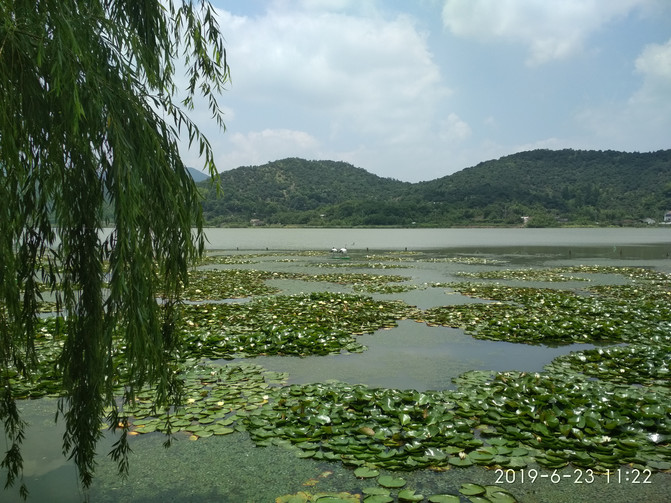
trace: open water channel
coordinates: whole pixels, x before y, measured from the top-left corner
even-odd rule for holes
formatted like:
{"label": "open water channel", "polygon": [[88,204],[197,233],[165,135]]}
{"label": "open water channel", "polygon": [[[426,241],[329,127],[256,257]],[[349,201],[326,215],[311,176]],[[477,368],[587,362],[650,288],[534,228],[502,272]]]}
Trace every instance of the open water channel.
{"label": "open water channel", "polygon": [[[439,260],[446,257],[478,257],[502,262],[508,268],[586,265],[644,266],[671,273],[671,227],[638,229],[259,229],[212,229],[207,232],[209,253],[256,255],[252,264],[217,267],[246,268],[281,272],[324,273],[319,264],[327,260],[340,261],[338,271],[383,274],[382,270],[348,269],[346,261],[336,257],[303,255],[295,253],[346,247],[349,261],[390,251],[403,255],[405,268],[387,272],[406,276],[418,288],[402,293],[371,295],[380,299],[398,299],[421,309],[476,301],[445,288],[429,285],[461,280],[456,273],[492,269],[485,263],[475,265]],[[88,496],[92,502],[240,502],[271,503],[279,496],[305,490],[358,492],[367,485],[340,463],[297,458],[293,452],[277,446],[256,447],[245,431],[229,435],[189,441],[185,436],[165,450],[161,434],[143,434],[132,438],[131,475],[126,481],[118,477],[114,464],[106,455],[114,439],[108,436],[100,445],[97,475]],[[478,340],[457,329],[431,326],[413,321],[400,321],[397,327],[357,338],[368,349],[362,353],[307,357],[267,356],[246,359],[269,370],[288,372],[290,383],[308,383],[335,380],[374,387],[425,390],[451,389],[454,378],[469,370],[519,371],[538,372],[557,356],[594,345],[579,344],[551,347]],[[83,500],[74,466],[61,455],[62,425],[53,423],[57,403],[52,398],[21,402],[21,409],[30,426],[24,447],[25,477],[30,493],[28,501],[73,502]],[[546,479],[505,485],[522,502],[663,502],[671,500],[671,474],[654,473],[649,485],[606,482],[603,476],[590,484],[575,484],[568,477],[558,484]],[[478,466],[438,472],[421,470],[402,474],[417,494],[456,493],[462,483],[494,484],[496,473]],[[269,280],[285,294],[315,291],[353,292],[349,286],[291,280]],[[16,488],[0,492],[0,502],[19,502]],[[599,280],[606,283],[618,280],[606,274]],[[413,252],[421,252],[422,260],[413,261]]]}

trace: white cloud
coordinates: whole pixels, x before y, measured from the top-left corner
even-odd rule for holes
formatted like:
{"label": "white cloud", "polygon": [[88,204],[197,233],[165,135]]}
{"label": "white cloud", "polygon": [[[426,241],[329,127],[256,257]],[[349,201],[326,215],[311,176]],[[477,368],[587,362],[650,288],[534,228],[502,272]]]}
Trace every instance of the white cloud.
{"label": "white cloud", "polygon": [[610,21],[627,14],[637,7],[644,7],[655,0],[462,0],[445,0],[442,16],[444,25],[455,35],[488,42],[497,39],[501,39],[527,46],[529,53],[527,61],[528,65],[539,65],[552,60],[566,58],[582,50],[585,40],[594,32]]}
{"label": "white cloud", "polygon": [[320,144],[318,140],[306,132],[286,129],[266,129],[261,131],[250,132],[246,134],[238,133],[231,134],[228,139],[232,150],[220,156],[217,163],[219,171],[233,168],[243,165],[254,165],[261,164],[288,157],[318,158]]}
{"label": "white cloud", "polygon": [[[293,156],[346,161],[380,175],[415,181],[435,178],[479,162],[529,148],[610,148],[621,150],[668,148],[667,131],[671,130],[670,42],[640,47],[641,41],[658,42],[669,0],[436,0],[391,4],[383,0],[275,0],[234,4],[218,3],[232,12],[219,10],[233,82],[220,100],[226,107],[227,133],[209,134],[220,170]],[[538,65],[563,58],[565,63],[542,72],[508,68],[512,59],[526,52],[528,65]],[[470,41],[458,45],[460,52],[451,51],[454,38],[431,30],[442,11],[445,29]],[[502,64],[474,66],[482,61],[482,51],[471,41],[488,44]],[[587,49],[590,58],[573,58]],[[197,109],[198,121],[209,114]],[[453,96],[445,78],[458,90]],[[630,51],[639,46],[638,60]],[[622,72],[629,60],[629,75]]]}
{"label": "white cloud", "polygon": [[453,144],[454,143],[459,143],[464,141],[470,137],[472,133],[470,126],[457,115],[451,112],[446,119],[441,122],[441,129],[439,133],[439,138],[443,141]]}
{"label": "white cloud", "polygon": [[671,128],[671,39],[664,44],[650,44],[644,48],[634,63],[636,73],[641,74],[642,82],[637,91],[624,103],[612,103],[599,108],[590,108],[579,113],[577,119],[601,144],[592,148],[605,148],[637,150],[654,150],[668,148]]}
{"label": "white cloud", "polygon": [[643,75],[644,80],[641,88],[632,99],[632,102],[658,102],[661,104],[668,104],[671,99],[671,39],[664,44],[651,44],[646,46],[635,62],[635,67],[638,73]]}
{"label": "white cloud", "polygon": [[[221,25],[226,27],[226,39],[233,84],[227,98],[235,110],[236,99],[266,110],[268,126],[292,124],[292,117],[307,116],[321,122],[320,127],[330,135],[329,141],[337,142],[348,135],[368,136],[367,140],[391,144],[417,141],[435,126],[437,104],[450,94],[427,46],[426,36],[418,31],[415,21],[410,16],[400,16],[389,19],[374,13],[363,16],[341,12],[349,3],[335,1],[331,2],[310,2],[309,9],[296,9],[293,3],[276,3],[261,16],[240,18],[222,11]],[[283,116],[273,123],[275,116]]]}

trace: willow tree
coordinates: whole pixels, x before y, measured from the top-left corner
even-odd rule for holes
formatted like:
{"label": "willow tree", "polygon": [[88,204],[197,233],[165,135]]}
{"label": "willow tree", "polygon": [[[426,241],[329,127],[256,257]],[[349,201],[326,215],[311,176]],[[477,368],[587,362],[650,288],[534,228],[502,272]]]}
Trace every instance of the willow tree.
{"label": "willow tree", "polygon": [[[123,404],[133,401],[136,391],[149,384],[157,390],[157,407],[174,405],[180,401],[180,384],[174,369],[180,343],[173,324],[181,285],[186,281],[189,263],[203,252],[202,217],[198,192],[180,156],[178,145],[183,139],[198,148],[205,167],[215,174],[211,145],[188,115],[196,99],[204,97],[216,122],[223,128],[222,114],[216,99],[230,75],[214,10],[205,0],[196,5],[186,0],[0,0],[0,366],[0,414],[8,447],[0,464],[7,472],[7,487],[19,482],[22,495],[27,494],[22,472],[21,444],[26,432],[10,376],[18,373],[28,380],[38,360],[34,345],[41,285],[48,284],[56,296],[57,310],[64,315],[64,345],[58,366],[64,392],[58,403],[58,415],[65,422],[64,453],[75,461],[82,486],[89,487],[94,473],[96,445],[104,422],[122,430],[111,454],[123,472],[128,466],[127,422],[123,416]],[[111,233],[102,233],[103,208],[112,203],[115,224]],[[185,88],[177,90],[178,77]],[[176,68],[186,68],[184,77]]]}

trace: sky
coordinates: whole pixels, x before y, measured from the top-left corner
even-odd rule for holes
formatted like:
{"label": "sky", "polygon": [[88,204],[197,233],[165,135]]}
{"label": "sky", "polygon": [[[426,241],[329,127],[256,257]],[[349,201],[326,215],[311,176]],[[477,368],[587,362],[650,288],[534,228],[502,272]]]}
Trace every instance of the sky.
{"label": "sky", "polygon": [[[434,180],[479,163],[525,150],[565,148],[646,152],[671,148],[671,0],[210,0],[218,13],[232,79],[219,99],[227,129],[222,133],[210,119],[206,104],[198,102],[192,116],[211,142],[219,172],[291,157],[345,161],[377,175],[412,182]],[[197,150],[182,154],[188,166],[201,167]]]}

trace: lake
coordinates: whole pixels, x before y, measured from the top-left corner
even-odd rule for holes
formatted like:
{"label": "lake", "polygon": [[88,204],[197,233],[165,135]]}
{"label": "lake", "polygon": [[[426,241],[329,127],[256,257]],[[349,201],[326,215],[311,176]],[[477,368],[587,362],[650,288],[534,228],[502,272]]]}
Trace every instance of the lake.
{"label": "lake", "polygon": [[320,250],[344,247],[353,250],[403,250],[450,249],[467,248],[471,249],[540,246],[566,248],[596,247],[603,248],[655,245],[662,245],[666,253],[671,253],[671,226],[645,228],[573,228],[551,229],[544,228],[430,229],[345,229],[298,228],[294,229],[277,228],[207,229],[208,248],[223,250]]}
{"label": "lake", "polygon": [[[324,256],[296,255],[300,251],[324,251],[345,246],[352,264],[363,257],[391,250],[407,254],[406,268],[392,270],[419,288],[396,294],[372,294],[378,299],[398,299],[421,308],[475,301],[444,289],[426,285],[460,280],[457,274],[465,269],[476,271],[493,269],[489,264],[468,266],[439,260],[446,255],[476,256],[499,261],[506,267],[548,267],[585,264],[643,266],[671,273],[671,227],[568,229],[290,229],[263,228],[241,229],[206,229],[208,253],[256,254],[252,264],[221,267],[317,273]],[[303,490],[340,491],[359,491],[363,483],[352,476],[352,471],[338,463],[297,458],[293,452],[278,446],[256,447],[245,432],[221,437],[211,437],[193,442],[181,437],[170,450],[162,448],[163,436],[152,434],[132,438],[131,475],[126,482],[116,477],[114,465],[105,455],[114,439],[109,436],[101,443],[98,472],[89,496],[94,502],[232,502],[271,503],[278,496]],[[288,372],[290,383],[324,382],[331,379],[377,387],[424,390],[453,388],[453,379],[467,370],[517,370],[536,372],[558,355],[593,346],[580,343],[561,347],[536,346],[475,339],[458,329],[429,326],[406,319],[395,328],[361,336],[358,340],[368,348],[364,353],[306,357],[259,357],[245,359],[271,370]],[[60,455],[62,429],[53,423],[55,400],[45,399],[21,403],[21,407],[31,426],[24,450],[26,482],[31,493],[30,501],[68,502],[81,500],[74,466]],[[514,487],[520,502],[608,501],[612,503],[636,501],[659,502],[668,501],[671,475],[655,474],[651,485],[633,487],[604,482],[602,477],[589,487],[539,481],[532,487]],[[417,492],[455,492],[464,481],[492,485],[495,472],[477,467],[437,472],[422,470],[402,474]],[[349,286],[286,280],[269,281],[286,294],[324,290],[352,292]],[[19,502],[16,489],[0,493],[2,502]],[[436,260],[412,261],[412,252],[421,252],[422,257]],[[615,280],[605,276],[596,280],[608,284]],[[345,260],[337,270],[349,271]],[[353,268],[354,272],[384,273]]]}

